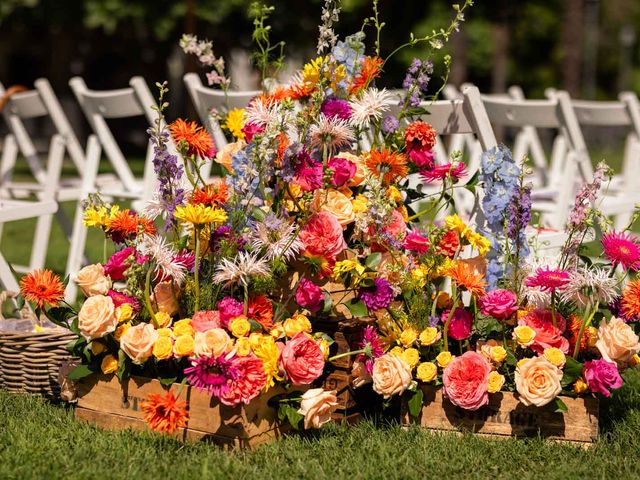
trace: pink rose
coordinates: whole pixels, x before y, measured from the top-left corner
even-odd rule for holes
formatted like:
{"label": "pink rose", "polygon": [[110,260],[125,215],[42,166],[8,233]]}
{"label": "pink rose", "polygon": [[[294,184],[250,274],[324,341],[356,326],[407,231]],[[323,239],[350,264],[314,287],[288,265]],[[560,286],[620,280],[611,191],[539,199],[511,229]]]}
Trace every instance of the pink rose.
{"label": "pink rose", "polygon": [[298,285],[295,297],[296,301],[301,307],[306,308],[311,312],[315,312],[319,310],[324,300],[324,293],[320,288],[311,281],[306,278],[302,278]]}
{"label": "pink rose", "polygon": [[340,188],[353,178],[357,170],[357,165],[353,162],[345,158],[333,157],[327,162],[327,166],[333,170],[332,184],[337,188]]}
{"label": "pink rose", "polygon": [[245,139],[247,143],[251,142],[254,136],[263,132],[265,128],[264,126],[252,122],[248,122],[243,126],[241,130],[245,135]]}
{"label": "pink rose", "polygon": [[583,376],[592,392],[601,392],[605,397],[610,397],[610,390],[620,388],[624,382],[619,374],[616,364],[605,360],[592,360],[584,363],[583,372]]}
{"label": "pink rose", "polygon": [[434,152],[430,149],[418,149],[414,148],[409,152],[409,156],[413,163],[420,169],[426,168],[427,169],[431,169],[435,167],[434,158]]}
{"label": "pink rose", "polygon": [[123,293],[111,289],[107,294],[112,300],[114,304],[115,308],[117,308],[123,304],[129,304],[135,312],[138,312],[140,308],[140,304],[138,300]]}
{"label": "pink rose", "polygon": [[224,297],[218,304],[219,318],[222,324],[222,326],[226,328],[230,320],[243,314],[244,312],[244,307],[242,303],[236,300],[231,297]]}
{"label": "pink rose", "polygon": [[192,315],[191,320],[191,324],[196,332],[205,332],[209,330],[220,328],[222,326],[220,318],[220,313],[217,311],[198,311]]}
{"label": "pink rose", "polygon": [[536,333],[533,343],[530,348],[539,354],[543,354],[545,349],[553,347],[558,348],[566,355],[569,351],[569,341],[562,334],[566,327],[566,320],[557,311],[555,315],[557,327],[553,327],[552,312],[540,308],[529,313],[519,320],[518,324],[531,327]]}
{"label": "pink rose", "polygon": [[310,384],[321,375],[325,365],[324,356],[320,347],[312,338],[303,333],[299,333],[286,343],[280,354],[280,364],[293,384],[302,385]]}
{"label": "pink rose", "polygon": [[404,247],[409,250],[422,254],[428,252],[429,248],[429,241],[428,237],[424,236],[420,231],[416,230],[411,230],[406,236],[404,240]]}
{"label": "pink rose", "polygon": [[323,256],[329,259],[334,259],[348,247],[344,239],[342,227],[336,217],[330,213],[325,211],[321,211],[311,217],[299,234],[299,238],[303,245],[306,251],[313,255]]}
{"label": "pink rose", "polygon": [[517,298],[516,294],[510,290],[502,289],[498,289],[487,293],[484,297],[481,298],[479,303],[482,314],[484,315],[493,317],[499,320],[505,320],[512,316],[518,309]]}
{"label": "pink rose", "polygon": [[444,370],[443,377],[444,392],[451,402],[457,406],[467,410],[476,410],[483,406],[488,404],[488,381],[491,368],[488,362],[480,353],[469,351],[462,355],[453,359]]}
{"label": "pink rose", "polygon": [[[132,262],[127,260],[136,253],[134,247],[127,247],[113,254],[104,266],[104,273],[109,276],[114,281],[121,281],[125,279],[124,273],[130,266]],[[136,254],[135,259],[138,264],[144,264],[145,258]]]}
{"label": "pink rose", "polygon": [[[471,334],[473,323],[473,315],[469,312],[461,308],[456,308],[450,322],[448,332],[449,337],[455,340],[466,340]],[[445,325],[450,313],[450,310],[444,310],[441,316],[441,320]]]}
{"label": "pink rose", "polygon": [[384,233],[396,239],[401,239],[405,235],[407,227],[406,228],[406,223],[402,214],[399,210],[394,210],[392,214],[392,219],[390,223],[384,228]]}

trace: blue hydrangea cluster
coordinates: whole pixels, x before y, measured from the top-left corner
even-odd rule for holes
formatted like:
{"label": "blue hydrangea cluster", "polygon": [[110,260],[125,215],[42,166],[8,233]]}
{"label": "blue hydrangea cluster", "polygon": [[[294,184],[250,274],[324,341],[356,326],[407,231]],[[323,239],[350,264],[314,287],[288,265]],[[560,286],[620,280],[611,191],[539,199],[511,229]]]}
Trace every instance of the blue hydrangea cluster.
{"label": "blue hydrangea cluster", "polygon": [[336,61],[344,65],[350,77],[354,77],[359,71],[364,57],[365,47],[363,42],[365,38],[364,32],[359,32],[346,37],[344,41],[338,41],[334,47],[333,46],[332,54]]}

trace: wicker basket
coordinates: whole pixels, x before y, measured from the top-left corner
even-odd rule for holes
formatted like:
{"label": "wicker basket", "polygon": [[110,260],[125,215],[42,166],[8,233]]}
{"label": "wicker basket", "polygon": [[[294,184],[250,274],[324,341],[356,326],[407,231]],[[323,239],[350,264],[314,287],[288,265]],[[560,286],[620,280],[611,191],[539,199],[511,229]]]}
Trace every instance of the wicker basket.
{"label": "wicker basket", "polygon": [[68,343],[78,337],[71,333],[60,329],[38,333],[34,332],[22,332],[0,331],[0,387],[12,392],[23,392],[41,395],[53,399],[58,399],[60,394],[59,372],[62,362],[70,358],[70,353],[64,348]]}

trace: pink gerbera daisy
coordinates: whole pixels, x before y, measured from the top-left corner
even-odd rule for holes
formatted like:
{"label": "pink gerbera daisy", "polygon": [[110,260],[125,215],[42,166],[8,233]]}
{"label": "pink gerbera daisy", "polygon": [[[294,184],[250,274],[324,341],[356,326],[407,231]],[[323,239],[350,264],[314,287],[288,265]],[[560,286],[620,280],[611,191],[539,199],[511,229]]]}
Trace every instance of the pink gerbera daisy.
{"label": "pink gerbera daisy", "polygon": [[429,183],[436,181],[442,181],[450,177],[454,182],[467,175],[465,164],[461,162],[456,162],[454,163],[448,163],[440,165],[436,165],[433,169],[423,170],[420,173],[424,180]]}
{"label": "pink gerbera daisy", "polygon": [[568,272],[556,269],[551,269],[548,267],[541,267],[536,270],[535,274],[527,278],[526,283],[527,287],[539,287],[542,291],[552,292],[565,286],[569,282],[570,276]]}
{"label": "pink gerbera daisy", "polygon": [[625,269],[640,270],[640,244],[635,236],[616,231],[603,235],[601,242],[603,247],[603,251],[605,255],[612,263],[614,267],[620,263]]}

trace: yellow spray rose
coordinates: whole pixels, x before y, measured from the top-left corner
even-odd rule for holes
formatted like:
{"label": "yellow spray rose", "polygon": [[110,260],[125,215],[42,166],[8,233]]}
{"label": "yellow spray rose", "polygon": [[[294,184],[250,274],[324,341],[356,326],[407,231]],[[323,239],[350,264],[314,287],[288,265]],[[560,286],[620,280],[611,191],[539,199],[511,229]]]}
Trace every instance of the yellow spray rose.
{"label": "yellow spray rose", "polygon": [[410,327],[403,330],[399,338],[400,343],[405,347],[410,347],[415,343],[418,338],[418,333],[416,329],[412,327]]}
{"label": "yellow spray rose", "polygon": [[165,312],[160,311],[160,312],[155,313],[154,318],[155,324],[157,328],[164,328],[170,326],[172,319],[170,315]]}
{"label": "yellow spray rose", "polygon": [[159,336],[154,344],[153,349],[153,355],[156,359],[161,360],[165,360],[171,358],[173,353],[173,341],[171,337],[165,335],[163,336]]}
{"label": "yellow spray rose", "polygon": [[297,314],[292,317],[285,320],[283,325],[286,336],[290,338],[296,335],[301,332],[311,333],[312,327],[308,317],[302,314]]}
{"label": "yellow spray rose", "polygon": [[118,369],[118,361],[116,357],[112,355],[107,355],[102,359],[101,366],[101,370],[103,374],[110,374],[115,373]]}
{"label": "yellow spray rose", "polygon": [[412,369],[418,364],[420,359],[418,350],[414,348],[407,348],[401,355],[401,357]]}
{"label": "yellow spray rose", "polygon": [[235,349],[238,356],[246,356],[250,354],[252,349],[251,350],[251,345],[250,341],[248,337],[242,336],[236,340],[235,345]]}
{"label": "yellow spray rose", "polygon": [[285,336],[285,331],[283,326],[282,323],[278,322],[278,323],[274,324],[271,329],[269,333],[272,337],[276,339],[281,338]]}
{"label": "yellow spray rose", "polygon": [[488,380],[488,393],[496,393],[500,391],[505,382],[505,377],[496,371],[492,371],[489,375]]}
{"label": "yellow spray rose", "polygon": [[530,346],[533,342],[537,333],[530,327],[525,325],[521,325],[514,328],[513,333],[513,338],[520,346],[525,347]]}
{"label": "yellow spray rose", "polygon": [[90,345],[90,348],[93,355],[98,355],[106,350],[106,348],[104,344],[100,342],[96,341],[92,341]]}
{"label": "yellow spray rose", "polygon": [[229,329],[233,335],[237,338],[248,336],[251,330],[251,325],[247,318],[243,315],[241,315],[232,319],[229,324]]}
{"label": "yellow spray rose", "polygon": [[437,367],[434,363],[430,362],[424,362],[419,364],[416,372],[417,378],[421,381],[426,383],[431,382],[435,380],[437,376]]}
{"label": "yellow spray rose", "polygon": [[192,325],[190,317],[185,319],[182,319],[176,322],[173,327],[173,333],[176,338],[183,335],[187,335],[193,337],[195,334],[195,330]]}
{"label": "yellow spray rose", "polygon": [[123,323],[117,327],[114,333],[114,339],[119,342],[121,338],[124,333],[131,327],[131,323]]}
{"label": "yellow spray rose", "polygon": [[118,323],[126,322],[132,319],[134,315],[134,311],[132,306],[128,303],[124,303],[115,309],[115,313]]}
{"label": "yellow spray rose", "polygon": [[563,368],[565,364],[566,360],[566,356],[560,349],[555,347],[551,347],[544,350],[543,356],[552,364],[559,368]]}
{"label": "yellow spray rose", "polygon": [[394,346],[388,353],[391,355],[402,357],[404,350],[403,348],[399,346]]}
{"label": "yellow spray rose", "polygon": [[157,329],[158,336],[163,336],[173,338],[173,331],[169,328],[161,328]]}
{"label": "yellow spray rose", "polygon": [[576,394],[581,394],[585,393],[588,389],[588,385],[587,384],[582,378],[578,378],[574,384],[574,385],[573,389]]}
{"label": "yellow spray rose", "polygon": [[174,352],[176,356],[181,357],[189,356],[193,355],[194,350],[195,346],[195,340],[193,336],[187,335],[181,335],[176,338],[174,345]]}
{"label": "yellow spray rose", "polygon": [[441,351],[436,357],[436,361],[438,365],[442,368],[445,368],[454,358],[454,357],[450,352],[446,351]]}
{"label": "yellow spray rose", "polygon": [[422,346],[430,346],[434,344],[440,340],[441,336],[441,332],[435,327],[427,327],[420,333],[419,337],[419,341]]}
{"label": "yellow spray rose", "polygon": [[507,353],[505,349],[501,346],[492,346],[490,352],[490,357],[491,361],[498,364],[502,363],[506,359]]}

